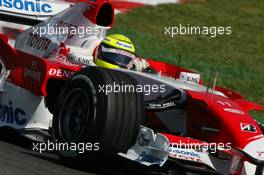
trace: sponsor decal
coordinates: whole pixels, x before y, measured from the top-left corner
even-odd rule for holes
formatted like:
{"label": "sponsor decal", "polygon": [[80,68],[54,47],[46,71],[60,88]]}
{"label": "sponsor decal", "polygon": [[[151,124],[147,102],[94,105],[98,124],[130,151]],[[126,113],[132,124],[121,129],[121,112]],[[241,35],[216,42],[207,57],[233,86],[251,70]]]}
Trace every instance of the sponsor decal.
{"label": "sponsor decal", "polygon": [[25,78],[29,77],[30,78],[38,81],[39,82],[40,82],[41,74],[40,72],[34,70],[37,68],[38,64],[37,62],[33,60],[32,62],[31,69],[27,68],[24,68],[24,76]]}
{"label": "sponsor decal", "polygon": [[198,74],[191,73],[185,72],[181,72],[180,75],[180,80],[184,81],[186,83],[195,84],[199,84],[200,79],[200,75]]}
{"label": "sponsor decal", "polygon": [[231,107],[232,106],[229,102],[223,101],[218,100],[217,103],[221,104],[223,106],[227,106]]}
{"label": "sponsor decal", "polygon": [[143,147],[144,146],[148,146],[151,141],[151,140],[146,137],[146,133],[141,133],[143,134],[140,134],[137,140],[139,146]]}
{"label": "sponsor decal", "polygon": [[122,42],[118,42],[120,41],[116,42],[116,44],[122,47],[124,47],[129,49],[133,48],[131,46]]}
{"label": "sponsor decal", "polygon": [[237,109],[231,108],[224,108],[224,111],[232,113],[244,115],[245,113],[242,111]]}
{"label": "sponsor decal", "polygon": [[162,164],[162,163],[164,160],[160,158],[147,154],[144,152],[142,152],[139,157],[138,159],[141,161],[146,162],[158,164]]}
{"label": "sponsor decal", "polygon": [[196,161],[200,162],[202,161],[201,158],[200,154],[192,150],[184,149],[177,148],[171,147],[169,147],[169,155],[172,157],[180,159],[188,160],[192,161]]}
{"label": "sponsor decal", "polygon": [[46,13],[50,13],[52,12],[52,8],[50,4],[42,2],[41,2],[38,0],[4,0],[0,0],[0,7],[3,8],[13,10],[11,9],[18,10],[29,12],[35,12],[39,13],[43,12]]}
{"label": "sponsor decal", "polygon": [[28,68],[25,68],[24,71],[24,77],[27,78],[28,77],[32,79],[37,80],[39,83],[40,81],[41,73],[37,71],[32,70]]}
{"label": "sponsor decal", "polygon": [[26,121],[26,117],[25,119],[26,114],[24,110],[20,108],[16,107],[13,107],[13,104],[10,100],[8,104],[0,104],[0,120],[7,123],[14,124],[21,126],[25,125]]}
{"label": "sponsor decal", "polygon": [[240,123],[241,131],[248,132],[257,133],[257,130],[255,126],[247,123]]}
{"label": "sponsor decal", "polygon": [[48,72],[48,73],[50,76],[54,76],[62,78],[69,78],[73,76],[75,72],[70,71],[66,70],[51,68],[50,68]]}
{"label": "sponsor decal", "polygon": [[176,106],[176,103],[172,102],[166,102],[168,103],[164,103],[158,104],[160,103],[153,104],[155,103],[149,104],[148,104],[150,108],[166,108]]}
{"label": "sponsor decal", "polygon": [[29,33],[29,38],[26,44],[28,46],[37,50],[43,51],[47,51],[50,44],[51,44],[51,40],[47,38],[43,37],[41,37],[37,34]]}
{"label": "sponsor decal", "polygon": [[77,54],[71,53],[68,55],[68,59],[74,62],[75,63],[81,64],[84,65],[92,65],[93,63],[93,57],[89,57],[85,58],[82,54],[81,56]]}
{"label": "sponsor decal", "polygon": [[79,57],[77,61],[78,63],[86,65],[91,65],[93,61],[89,59]]}
{"label": "sponsor decal", "polygon": [[80,65],[70,62],[67,60],[66,56],[65,56],[61,54],[56,54],[50,57],[51,58],[50,61],[56,63],[68,65],[68,66],[72,66],[79,67]]}
{"label": "sponsor decal", "polygon": [[31,69],[34,69],[32,70],[37,69],[38,65],[38,62],[34,60],[33,60],[31,64]]}
{"label": "sponsor decal", "polygon": [[257,153],[257,157],[260,159],[264,160],[264,151],[260,152],[259,150]]}
{"label": "sponsor decal", "polygon": [[228,107],[223,109],[223,110],[227,112],[238,114],[244,115],[246,113],[238,109],[231,108],[232,106],[229,102],[217,100],[219,101],[216,102],[225,107]]}

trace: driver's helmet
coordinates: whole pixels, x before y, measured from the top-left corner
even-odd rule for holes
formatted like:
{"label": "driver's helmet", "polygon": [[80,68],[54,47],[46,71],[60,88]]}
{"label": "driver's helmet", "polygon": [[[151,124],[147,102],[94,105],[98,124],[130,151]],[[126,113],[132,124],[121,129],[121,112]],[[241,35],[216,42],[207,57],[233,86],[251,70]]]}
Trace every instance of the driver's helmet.
{"label": "driver's helmet", "polygon": [[111,34],[113,35],[106,36],[102,42],[100,44],[97,49],[97,53],[95,55],[95,64],[101,67],[114,69],[112,68],[121,68],[130,69],[132,65],[133,60],[136,58],[135,52],[135,48],[133,44],[129,38],[121,34]]}

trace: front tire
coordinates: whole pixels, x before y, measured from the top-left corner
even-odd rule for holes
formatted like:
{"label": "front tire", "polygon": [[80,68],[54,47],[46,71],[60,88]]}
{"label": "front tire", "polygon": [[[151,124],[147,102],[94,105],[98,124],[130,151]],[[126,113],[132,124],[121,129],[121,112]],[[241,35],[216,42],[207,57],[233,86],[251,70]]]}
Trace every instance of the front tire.
{"label": "front tire", "polygon": [[127,74],[114,70],[106,69],[98,67],[87,67],[68,80],[58,98],[54,113],[53,122],[53,132],[54,138],[57,143],[66,143],[70,144],[91,143],[93,147],[93,150],[82,153],[70,150],[62,150],[58,151],[60,158],[66,162],[77,163],[88,161],[100,157],[100,155],[104,155],[104,157],[111,157],[120,152],[126,152],[134,143],[139,130],[139,125],[144,123],[144,112],[143,95],[134,91],[128,92],[113,92],[102,92],[102,87],[110,86],[114,87],[116,85],[122,86],[127,85],[135,87],[137,86],[137,81]]}

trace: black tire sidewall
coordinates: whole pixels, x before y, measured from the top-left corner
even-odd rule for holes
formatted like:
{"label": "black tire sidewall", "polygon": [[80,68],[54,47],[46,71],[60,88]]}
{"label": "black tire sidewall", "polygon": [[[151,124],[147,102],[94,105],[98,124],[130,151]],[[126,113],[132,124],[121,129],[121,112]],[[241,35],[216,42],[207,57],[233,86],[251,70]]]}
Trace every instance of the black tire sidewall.
{"label": "black tire sidewall", "polygon": [[68,93],[77,88],[83,89],[89,98],[89,101],[95,106],[93,112],[88,116],[93,119],[89,119],[90,123],[85,124],[86,129],[79,142],[100,143],[100,151],[93,152],[89,152],[85,154],[71,153],[60,151],[58,156],[67,161],[75,161],[78,159],[83,159],[88,157],[89,160],[94,159],[94,156],[101,155],[108,156],[113,155],[119,152],[126,152],[128,148],[132,146],[134,143],[139,130],[139,125],[143,124],[144,120],[144,109],[143,94],[135,92],[125,93],[111,93],[107,95],[99,92],[99,87],[107,84],[120,83],[131,84],[135,86],[137,85],[137,81],[132,77],[127,74],[118,71],[100,68],[98,67],[87,67],[79,72],[66,82],[66,83],[58,98],[54,112],[53,123],[53,135],[57,142],[63,142],[64,140],[60,134],[59,123],[59,118],[62,106]]}

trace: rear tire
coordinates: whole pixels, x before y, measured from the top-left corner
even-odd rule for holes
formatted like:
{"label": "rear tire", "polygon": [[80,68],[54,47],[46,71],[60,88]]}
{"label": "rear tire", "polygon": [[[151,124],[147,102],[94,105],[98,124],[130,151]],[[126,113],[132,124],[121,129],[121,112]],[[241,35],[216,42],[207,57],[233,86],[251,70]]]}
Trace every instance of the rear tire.
{"label": "rear tire", "polygon": [[116,85],[122,86],[126,85],[133,86],[135,89],[138,84],[136,80],[127,74],[114,70],[106,69],[98,67],[87,67],[76,74],[66,83],[58,98],[53,117],[53,132],[54,138],[57,143],[80,144],[89,144],[93,150],[80,153],[79,150],[62,150],[58,151],[59,157],[68,164],[76,163],[79,165],[84,163],[87,167],[87,162],[94,162],[99,159],[113,158],[118,152],[126,152],[135,142],[139,129],[139,125],[144,123],[144,106],[142,93],[132,92],[116,92],[112,91],[107,93],[102,91],[102,86],[106,90],[106,85],[114,87]]}

